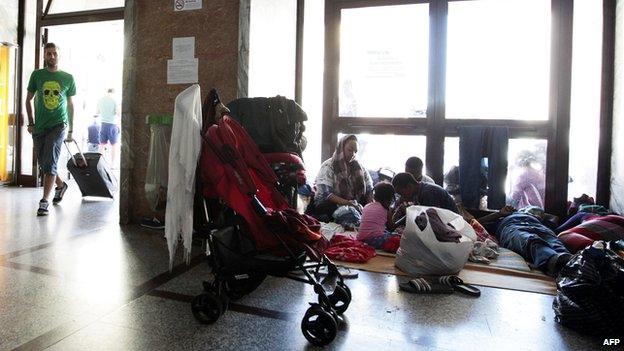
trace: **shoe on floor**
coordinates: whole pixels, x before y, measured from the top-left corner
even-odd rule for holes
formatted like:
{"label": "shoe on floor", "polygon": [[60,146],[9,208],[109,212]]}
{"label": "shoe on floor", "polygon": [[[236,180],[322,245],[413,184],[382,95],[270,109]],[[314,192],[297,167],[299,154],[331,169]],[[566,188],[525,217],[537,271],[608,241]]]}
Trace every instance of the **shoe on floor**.
{"label": "shoe on floor", "polygon": [[399,289],[410,293],[421,294],[451,294],[455,291],[453,287],[433,281],[428,280],[424,278],[415,278],[405,282],[399,283]]}
{"label": "shoe on floor", "polygon": [[144,218],[141,222],[140,224],[141,226],[153,229],[163,229],[165,228],[165,224],[156,218]]}
{"label": "shoe on floor", "polygon": [[49,204],[48,201],[44,200],[40,200],[39,205],[39,207],[37,213],[38,216],[44,216],[48,215],[49,212],[48,209]]}
{"label": "shoe on floor", "polygon": [[55,190],[55,194],[53,200],[53,204],[57,204],[62,200],[64,195],[68,188],[68,184],[65,182],[62,183],[64,184],[60,187],[56,187]]}
{"label": "shoe on floor", "polygon": [[474,297],[478,297],[481,295],[481,291],[477,288],[469,284],[464,283],[464,281],[457,276],[451,275],[449,276],[441,276],[438,278],[438,282],[445,285],[450,286],[456,291]]}
{"label": "shoe on floor", "polygon": [[560,253],[555,255],[554,255],[548,260],[546,268],[547,269],[546,273],[550,276],[556,278],[563,267],[565,266],[572,256],[572,254],[568,253]]}

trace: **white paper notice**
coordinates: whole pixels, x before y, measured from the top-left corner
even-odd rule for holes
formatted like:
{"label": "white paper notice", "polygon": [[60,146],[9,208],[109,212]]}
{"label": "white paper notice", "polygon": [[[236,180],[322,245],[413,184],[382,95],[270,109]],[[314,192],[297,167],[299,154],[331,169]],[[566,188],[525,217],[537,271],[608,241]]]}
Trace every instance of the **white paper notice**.
{"label": "white paper notice", "polygon": [[183,37],[179,38],[173,38],[172,47],[172,60],[191,60],[195,58],[194,54],[195,46],[195,37]]}
{"label": "white paper notice", "polygon": [[177,11],[193,10],[202,9],[202,0],[174,0],[174,10]]}
{"label": "white paper notice", "polygon": [[175,84],[198,83],[198,59],[194,58],[195,59],[183,60],[167,60],[167,84]]}

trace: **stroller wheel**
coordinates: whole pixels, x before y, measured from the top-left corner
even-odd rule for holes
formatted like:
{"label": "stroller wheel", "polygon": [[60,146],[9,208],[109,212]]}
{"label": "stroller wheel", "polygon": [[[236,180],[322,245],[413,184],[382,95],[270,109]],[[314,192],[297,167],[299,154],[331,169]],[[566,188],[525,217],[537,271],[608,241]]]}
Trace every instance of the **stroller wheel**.
{"label": "stroller wheel", "polygon": [[332,315],[324,310],[319,305],[315,304],[309,308],[304,316],[301,324],[302,332],[307,340],[314,345],[319,346],[324,346],[333,341],[337,333],[337,325],[336,321]]}
{"label": "stroller wheel", "polygon": [[192,311],[195,318],[200,322],[204,324],[211,324],[217,321],[218,319],[224,312],[222,300],[214,294],[210,293],[202,293],[194,298],[191,304]]}
{"label": "stroller wheel", "polygon": [[340,328],[344,323],[345,322],[343,317],[336,312],[333,308],[329,308],[329,312],[325,309],[332,317],[335,321],[338,328],[340,329]]}
{"label": "stroller wheel", "polygon": [[352,295],[350,289],[344,282],[340,281],[337,284],[343,288],[346,292],[349,297],[349,301],[350,300],[352,299]]}
{"label": "stroller wheel", "polygon": [[[336,285],[334,292],[331,295],[327,296],[332,308],[336,311],[337,314],[343,314],[347,310],[349,305],[351,301],[351,296],[350,292],[341,285]],[[319,295],[319,303],[322,303],[322,299]]]}

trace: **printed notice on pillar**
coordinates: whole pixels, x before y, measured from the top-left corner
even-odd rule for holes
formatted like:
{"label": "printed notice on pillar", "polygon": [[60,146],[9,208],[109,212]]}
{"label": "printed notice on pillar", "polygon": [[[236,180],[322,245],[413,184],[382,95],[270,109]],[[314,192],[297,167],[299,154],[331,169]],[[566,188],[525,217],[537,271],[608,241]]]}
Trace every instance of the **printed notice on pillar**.
{"label": "printed notice on pillar", "polygon": [[167,60],[167,84],[175,84],[198,83],[198,58],[187,60]]}
{"label": "printed notice on pillar", "polygon": [[202,0],[174,0],[174,11],[180,11],[195,10],[202,9]]}

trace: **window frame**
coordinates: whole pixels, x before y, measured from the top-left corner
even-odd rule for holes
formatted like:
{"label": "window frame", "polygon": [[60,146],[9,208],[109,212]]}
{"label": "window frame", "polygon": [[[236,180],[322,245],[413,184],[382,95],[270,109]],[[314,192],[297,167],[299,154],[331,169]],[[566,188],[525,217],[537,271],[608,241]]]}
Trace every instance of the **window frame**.
{"label": "window frame", "polygon": [[[323,87],[322,159],[331,157],[337,133],[365,133],[378,134],[389,133],[403,135],[423,135],[427,138],[425,154],[427,171],[438,184],[443,183],[444,145],[445,137],[458,136],[459,127],[476,125],[507,126],[511,138],[547,139],[546,196],[545,200],[546,210],[556,214],[564,214],[566,210],[568,178],[572,51],[572,40],[573,0],[551,0],[551,29],[548,119],[535,121],[500,119],[446,119],[445,108],[448,3],[455,1],[480,1],[472,0],[325,0],[325,69]],[[341,10],[355,8],[415,4],[429,3],[429,63],[428,102],[426,118],[402,118],[340,117],[338,108],[339,86],[340,39],[339,33]],[[603,55],[600,145],[597,192],[597,202],[608,205],[609,197],[610,172],[606,166],[611,160],[610,139],[605,135],[610,133],[612,120],[614,35],[615,29],[615,0],[603,0]]]}

